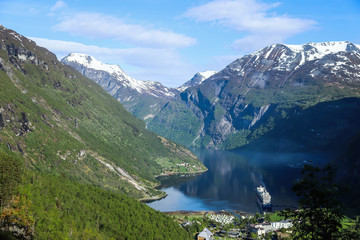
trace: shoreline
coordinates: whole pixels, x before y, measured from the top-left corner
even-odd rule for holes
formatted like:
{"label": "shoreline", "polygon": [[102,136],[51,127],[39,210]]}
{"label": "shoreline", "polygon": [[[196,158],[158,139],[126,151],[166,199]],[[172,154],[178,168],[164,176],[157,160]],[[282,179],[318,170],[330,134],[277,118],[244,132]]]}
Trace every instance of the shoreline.
{"label": "shoreline", "polygon": [[234,215],[246,216],[251,215],[255,215],[255,213],[246,212],[242,211],[234,210],[198,210],[200,211],[192,210],[178,210],[176,211],[171,211],[163,212],[164,214],[171,215],[201,215],[205,216],[207,214],[222,214],[236,216]]}
{"label": "shoreline", "polygon": [[[173,177],[184,178],[197,176],[202,174],[209,170],[207,168],[206,170],[195,172],[185,172],[187,173],[180,172],[166,173],[155,176],[156,179],[160,181],[160,184],[159,184],[153,187],[156,189],[161,189],[163,186],[163,184],[159,178],[164,178],[169,177],[169,178]],[[149,203],[163,199],[167,197],[169,195],[163,191],[161,192],[166,194],[162,195],[157,195],[152,197],[139,199],[140,202],[145,203]]]}
{"label": "shoreline", "polygon": [[167,173],[163,173],[159,175],[156,175],[155,178],[171,176],[184,175],[179,177],[183,177],[192,176],[200,175],[206,172],[207,171],[209,170],[207,168],[206,170],[195,172],[179,172]]}
{"label": "shoreline", "polygon": [[149,203],[163,199],[167,197],[169,195],[165,193],[165,195],[163,195],[159,196],[159,195],[148,198],[139,199],[140,202],[143,203]]}

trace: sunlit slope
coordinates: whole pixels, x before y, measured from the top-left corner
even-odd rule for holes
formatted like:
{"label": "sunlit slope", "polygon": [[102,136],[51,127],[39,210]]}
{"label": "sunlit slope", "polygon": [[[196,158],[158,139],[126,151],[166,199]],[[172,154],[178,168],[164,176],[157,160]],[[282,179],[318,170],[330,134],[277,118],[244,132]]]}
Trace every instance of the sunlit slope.
{"label": "sunlit slope", "polygon": [[[26,165],[37,170],[67,176],[88,183],[123,192],[137,198],[149,198],[160,194],[153,187],[159,183],[154,177],[164,172],[198,172],[206,169],[191,152],[180,146],[146,130],[145,124],[128,113],[120,103],[105,92],[102,88],[73,69],[60,63],[52,53],[43,48],[39,47],[32,41],[12,31],[1,26],[0,31],[0,129],[0,143],[2,148],[8,148],[20,155],[26,160]],[[184,162],[189,163],[186,168],[180,168],[178,164]]]}

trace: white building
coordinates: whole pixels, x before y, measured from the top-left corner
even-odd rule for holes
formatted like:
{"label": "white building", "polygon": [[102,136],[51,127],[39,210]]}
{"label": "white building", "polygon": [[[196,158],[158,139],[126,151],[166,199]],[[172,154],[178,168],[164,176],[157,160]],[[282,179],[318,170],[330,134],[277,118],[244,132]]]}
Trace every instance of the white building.
{"label": "white building", "polygon": [[250,231],[255,233],[259,236],[266,234],[268,232],[272,231],[276,231],[282,228],[288,228],[292,227],[292,221],[290,220],[281,220],[283,221],[266,223],[252,224],[250,226]]}
{"label": "white building", "polygon": [[279,222],[271,222],[271,225],[272,227],[275,231],[280,229],[282,228],[286,228],[284,229],[292,227],[293,225],[291,220],[283,220]]}
{"label": "white building", "polygon": [[272,228],[271,223],[260,223],[258,224],[251,224],[250,227],[250,231],[255,233],[259,236],[263,235],[270,231],[272,231]]}

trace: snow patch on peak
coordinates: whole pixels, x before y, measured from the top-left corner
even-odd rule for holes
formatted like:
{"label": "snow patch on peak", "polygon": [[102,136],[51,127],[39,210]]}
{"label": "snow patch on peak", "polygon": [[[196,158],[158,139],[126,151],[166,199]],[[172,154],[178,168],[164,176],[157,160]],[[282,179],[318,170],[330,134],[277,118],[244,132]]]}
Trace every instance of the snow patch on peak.
{"label": "snow patch on peak", "polygon": [[[147,93],[156,97],[165,96],[170,97],[174,97],[176,94],[166,87],[157,82],[149,81],[145,81],[137,80],[129,76],[122,70],[120,66],[116,65],[108,64],[102,62],[89,55],[81,53],[72,53],[65,57],[61,62],[75,63],[79,64],[87,68],[99,71],[103,71],[108,73],[118,81],[118,85],[133,89],[140,93]],[[119,87],[113,89],[117,91]]]}
{"label": "snow patch on peak", "polygon": [[349,47],[350,42],[346,41],[335,41],[331,42],[312,43],[308,43],[303,45],[284,45],[286,46],[295,52],[301,52],[306,51],[311,47],[315,49],[316,49],[317,53],[323,56],[328,54],[332,54],[344,51],[347,51],[348,45]]}
{"label": "snow patch on peak", "polygon": [[[347,52],[360,54],[360,46],[347,41],[328,41],[330,42],[310,43],[299,45],[277,44],[273,44],[266,47],[233,62],[230,68],[239,72],[238,76],[244,76],[244,71],[242,68],[246,65],[251,63],[254,67],[264,65],[268,67],[271,65],[274,70],[285,71],[291,71],[296,69],[310,61],[321,59],[330,54],[337,54]],[[241,67],[238,67],[240,63]]]}
{"label": "snow patch on peak", "polygon": [[88,68],[90,68],[96,70],[105,71],[111,74],[115,74],[126,75],[124,71],[122,70],[120,66],[116,65],[106,64],[100,61],[89,55],[80,53],[70,53],[66,58],[65,56],[64,61],[73,62],[74,62],[78,63]]}
{"label": "snow patch on peak", "polygon": [[345,41],[341,41],[337,42],[332,42],[314,43],[309,43],[308,45],[315,47],[318,51],[324,53],[328,54],[331,53],[337,53],[342,51],[346,51],[349,44],[349,42]]}
{"label": "snow patch on peak", "polygon": [[203,81],[217,73],[217,71],[206,71],[202,72],[197,73],[203,77]]}
{"label": "snow patch on peak", "polygon": [[200,72],[196,73],[192,79],[186,82],[181,86],[176,89],[181,92],[185,90],[190,87],[196,86],[200,84],[218,72],[216,71],[203,71],[205,72]]}

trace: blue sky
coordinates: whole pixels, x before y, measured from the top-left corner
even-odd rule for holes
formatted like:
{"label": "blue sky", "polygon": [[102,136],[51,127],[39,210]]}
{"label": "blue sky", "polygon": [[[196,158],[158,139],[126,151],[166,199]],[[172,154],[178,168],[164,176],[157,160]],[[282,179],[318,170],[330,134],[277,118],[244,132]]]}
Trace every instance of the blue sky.
{"label": "blue sky", "polygon": [[59,59],[71,52],[87,53],[104,62],[119,65],[131,76],[139,80],[147,80],[158,81],[169,87],[176,87],[188,80],[197,72],[209,70],[220,70],[236,59],[273,43],[302,44],[310,42],[341,41],[345,40],[360,44],[360,0],[211,0],[119,0],[115,1],[73,0],[52,1],[48,0],[0,0],[0,24],[36,41],[38,45],[46,47],[57,55]]}

